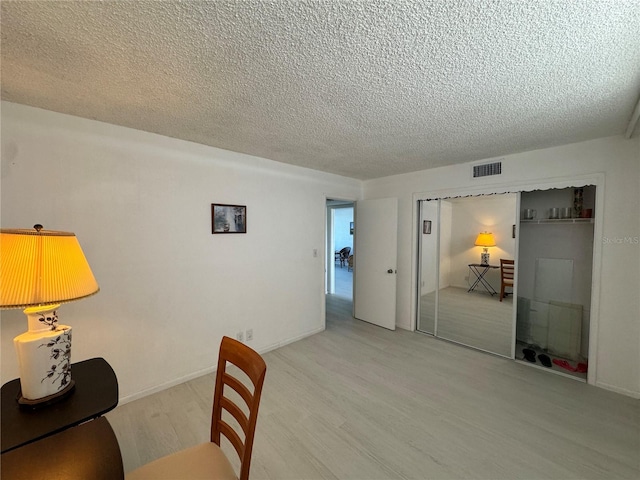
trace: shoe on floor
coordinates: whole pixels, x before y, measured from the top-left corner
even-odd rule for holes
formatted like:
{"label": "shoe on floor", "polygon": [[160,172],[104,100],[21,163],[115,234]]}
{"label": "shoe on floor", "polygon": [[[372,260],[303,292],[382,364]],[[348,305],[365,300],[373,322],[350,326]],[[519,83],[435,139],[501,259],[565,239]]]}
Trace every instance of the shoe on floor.
{"label": "shoe on floor", "polygon": [[553,359],[553,364],[570,371],[574,373],[577,369],[573,367],[570,363],[565,360],[557,359]]}
{"label": "shoe on floor", "polygon": [[538,356],[538,360],[539,359],[541,364],[545,367],[550,368],[552,367],[552,363],[550,357],[544,354],[542,354]]}
{"label": "shoe on floor", "polygon": [[524,358],[528,361],[534,363],[536,362],[536,354],[534,350],[530,349],[523,349]]}

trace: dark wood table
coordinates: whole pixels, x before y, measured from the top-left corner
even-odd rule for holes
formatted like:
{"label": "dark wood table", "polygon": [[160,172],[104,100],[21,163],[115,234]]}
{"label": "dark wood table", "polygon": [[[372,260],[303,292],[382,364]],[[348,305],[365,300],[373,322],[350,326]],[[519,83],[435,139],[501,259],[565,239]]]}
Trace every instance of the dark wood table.
{"label": "dark wood table", "polygon": [[67,398],[58,403],[35,409],[16,403],[20,393],[20,383],[18,378],[3,385],[0,392],[1,400],[0,421],[1,419],[0,446],[3,453],[64,430],[100,416],[116,407],[118,402],[118,385],[115,373],[109,364],[102,358],[95,358],[77,363],[71,365],[72,377],[75,382],[75,391]]}
{"label": "dark wood table", "polygon": [[99,418],[12,450],[1,455],[0,473],[3,480],[34,480],[38,479],[57,480],[109,480],[124,479],[124,472],[120,449],[113,430],[105,417]]}
{"label": "dark wood table", "polygon": [[[109,364],[102,358],[95,358],[72,364],[72,377],[75,382],[75,390],[66,398],[58,403],[34,408],[18,404],[17,399],[20,394],[20,383],[18,378],[3,385],[0,392],[1,410],[0,444],[2,455],[0,461],[3,479],[34,478],[123,478],[122,460],[116,437],[107,420],[99,417],[116,407],[118,402],[118,385],[115,373]],[[103,477],[101,472],[111,472],[108,477]],[[30,476],[23,476],[23,472],[32,472]],[[36,473],[47,471],[46,476]]]}

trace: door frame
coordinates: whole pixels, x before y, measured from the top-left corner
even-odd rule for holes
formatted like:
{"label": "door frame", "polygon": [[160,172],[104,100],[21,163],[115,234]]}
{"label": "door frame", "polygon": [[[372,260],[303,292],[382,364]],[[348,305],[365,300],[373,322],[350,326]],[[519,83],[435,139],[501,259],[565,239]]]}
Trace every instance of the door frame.
{"label": "door frame", "polygon": [[[352,208],[354,221],[355,223],[355,207],[356,201],[352,201],[332,198],[333,199],[327,199],[326,212],[326,231],[325,242],[326,246],[325,281],[325,293],[335,293],[335,265],[334,256],[336,249],[334,242],[335,235],[334,216],[335,210],[346,208]],[[335,205],[328,205],[329,200],[337,202]]]}
{"label": "door frame", "polygon": [[[333,241],[333,223],[328,211],[338,208],[347,208],[345,204],[350,204],[354,211],[354,223],[355,221],[355,205],[357,201],[355,198],[346,198],[340,195],[333,196],[333,195],[324,194],[323,199],[324,247],[323,252],[322,271],[323,279],[322,283],[323,287],[322,289],[321,316],[323,324],[323,331],[326,327],[326,296],[329,290],[329,272],[331,269],[335,270],[334,258]],[[332,206],[327,203],[331,201],[340,202],[345,205],[344,207]],[[355,283],[355,268],[353,274]]]}
{"label": "door frame", "polygon": [[[530,180],[518,182],[486,184],[481,186],[469,186],[427,191],[414,193],[412,197],[412,211],[411,258],[411,299],[410,312],[412,320],[411,325],[411,331],[416,331],[417,322],[418,282],[418,267],[419,211],[418,204],[419,200],[463,196],[484,195],[504,193],[519,193],[526,191],[556,189],[592,185],[596,187],[595,209],[594,216],[594,241],[593,245],[591,295],[589,334],[589,351],[587,379],[588,384],[597,384],[597,360],[596,356],[598,340],[600,308],[600,295],[595,293],[600,292],[602,267],[602,243],[595,240],[603,237],[604,203],[605,173],[596,173],[566,177],[544,178],[534,181]],[[513,314],[513,332],[515,332],[516,315]],[[518,263],[519,250],[516,246],[516,266]],[[516,226],[516,235],[519,239],[519,226],[517,221]],[[518,209],[520,203],[518,194]]]}

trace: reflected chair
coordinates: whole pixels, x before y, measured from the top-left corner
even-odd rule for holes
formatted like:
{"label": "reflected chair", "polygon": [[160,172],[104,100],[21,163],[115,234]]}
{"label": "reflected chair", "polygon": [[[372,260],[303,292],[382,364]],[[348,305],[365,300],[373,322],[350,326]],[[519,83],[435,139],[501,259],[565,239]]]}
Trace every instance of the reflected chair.
{"label": "reflected chair", "polygon": [[505,290],[508,286],[513,292],[514,278],[514,260],[500,259],[501,282],[500,293],[500,303],[507,294]]}
{"label": "reflected chair", "polygon": [[[266,369],[266,365],[262,357],[256,352],[242,343],[228,337],[223,337],[220,347],[214,395],[210,437],[210,441],[155,460],[125,475],[127,480],[151,479],[156,480],[199,479],[233,479],[248,480],[252,450],[258,411]],[[221,434],[225,436],[233,446],[240,460],[239,476],[236,476],[232,465],[220,447]],[[252,391],[227,370],[227,363],[232,364],[243,372],[253,385]],[[243,409],[228,396],[230,392],[235,397],[239,396],[246,404]],[[242,437],[232,425],[236,423],[240,426]]]}

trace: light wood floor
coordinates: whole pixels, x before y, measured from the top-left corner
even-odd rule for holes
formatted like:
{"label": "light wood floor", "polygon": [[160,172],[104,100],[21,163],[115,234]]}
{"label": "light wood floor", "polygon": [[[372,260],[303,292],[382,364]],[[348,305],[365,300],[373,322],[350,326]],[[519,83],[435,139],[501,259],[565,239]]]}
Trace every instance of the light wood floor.
{"label": "light wood floor", "polygon": [[341,268],[338,262],[335,267],[335,295],[351,299],[353,298],[353,271],[349,269],[346,265]]}
{"label": "light wood floor", "polygon": [[[268,367],[255,441],[251,475],[253,479],[587,479],[640,478],[640,405],[639,401],[494,356],[405,330],[389,331],[351,318],[351,301],[331,295],[327,301],[327,331],[264,354]],[[119,407],[107,415],[118,437],[127,471],[155,458],[207,439],[214,377],[209,375]]]}
{"label": "light wood floor", "polygon": [[[467,292],[466,288],[448,287],[440,290],[439,294],[438,337],[478,348],[482,350],[510,357],[513,343],[512,327],[513,323],[513,300],[511,295],[505,297],[501,303],[497,294],[493,296],[479,291]],[[435,318],[435,292],[421,296],[419,329],[428,333],[433,333]]]}

